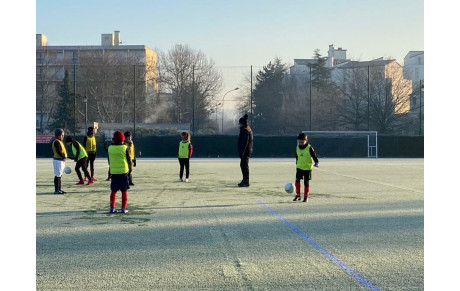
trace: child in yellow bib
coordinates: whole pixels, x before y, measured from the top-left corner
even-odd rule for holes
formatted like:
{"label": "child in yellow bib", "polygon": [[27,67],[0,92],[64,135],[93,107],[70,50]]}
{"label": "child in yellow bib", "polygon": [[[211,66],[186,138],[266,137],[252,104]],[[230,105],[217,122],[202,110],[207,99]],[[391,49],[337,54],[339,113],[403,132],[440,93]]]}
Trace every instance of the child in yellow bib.
{"label": "child in yellow bib", "polygon": [[[189,133],[183,131],[181,135],[182,139],[179,143],[178,158],[180,166],[179,182],[183,181],[188,182],[190,172],[189,165],[189,160],[192,155],[193,151],[193,147],[190,141],[190,137]],[[186,171],[185,180],[183,180],[183,178],[184,166]]]}
{"label": "child in yellow bib", "polygon": [[82,185],[85,183],[84,182],[80,169],[81,168],[85,176],[85,177],[88,181],[87,185],[89,185],[93,183],[93,182],[87,169],[88,155],[85,149],[78,141],[74,140],[73,140],[71,136],[67,136],[66,141],[67,146],[70,146],[73,154],[74,158],[73,158],[76,163],[75,170],[80,181],[75,184],[78,185]]}
{"label": "child in yellow bib", "polygon": [[313,166],[318,167],[319,162],[316,153],[314,149],[308,142],[308,136],[304,133],[300,133],[297,138],[298,144],[296,148],[296,179],[295,183],[296,195],[293,200],[294,201],[300,200],[300,180],[304,179],[304,197],[303,202],[307,202],[310,190],[309,181],[311,178],[311,173]]}

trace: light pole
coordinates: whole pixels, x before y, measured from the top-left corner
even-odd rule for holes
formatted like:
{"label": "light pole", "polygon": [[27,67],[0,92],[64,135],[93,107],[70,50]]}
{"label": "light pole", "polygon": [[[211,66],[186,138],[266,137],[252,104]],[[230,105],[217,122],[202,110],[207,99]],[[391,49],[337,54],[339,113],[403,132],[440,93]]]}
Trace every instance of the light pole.
{"label": "light pole", "polygon": [[85,91],[85,96],[83,100],[85,104],[85,131],[87,128],[87,104],[88,100],[87,93],[87,88]]}
{"label": "light pole", "polygon": [[420,89],[419,96],[419,130],[419,134],[421,137],[422,133],[422,93],[424,90],[424,85],[423,80],[420,80],[420,86],[419,91]]}
{"label": "light pole", "polygon": [[223,103],[218,103],[216,102],[215,110],[215,114],[216,124],[218,128],[216,129],[219,129],[217,117],[217,110],[218,106],[222,104]]}
{"label": "light pole", "polygon": [[222,135],[224,131],[224,125],[223,127],[224,121],[224,99],[227,94],[233,91],[239,90],[239,88],[237,87],[234,89],[230,90],[223,95],[222,104]]}

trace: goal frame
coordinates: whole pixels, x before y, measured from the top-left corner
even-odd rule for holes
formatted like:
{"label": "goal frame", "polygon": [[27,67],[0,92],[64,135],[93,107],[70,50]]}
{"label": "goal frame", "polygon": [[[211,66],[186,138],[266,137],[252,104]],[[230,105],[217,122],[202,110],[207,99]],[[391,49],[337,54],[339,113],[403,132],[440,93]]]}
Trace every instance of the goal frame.
{"label": "goal frame", "polygon": [[367,157],[370,158],[378,158],[378,132],[376,131],[303,131],[301,132],[307,134],[307,136],[318,134],[324,134],[345,135],[367,135],[367,150],[368,152]]}

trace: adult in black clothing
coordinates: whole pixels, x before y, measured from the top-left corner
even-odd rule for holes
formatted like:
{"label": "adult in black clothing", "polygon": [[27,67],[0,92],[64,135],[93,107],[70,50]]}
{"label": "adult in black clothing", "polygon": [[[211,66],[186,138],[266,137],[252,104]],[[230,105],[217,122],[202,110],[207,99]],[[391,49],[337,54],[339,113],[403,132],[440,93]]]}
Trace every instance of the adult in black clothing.
{"label": "adult in black clothing", "polygon": [[238,139],[238,149],[240,160],[240,166],[243,178],[241,182],[237,185],[240,187],[249,187],[249,159],[253,151],[253,134],[252,130],[248,124],[247,125],[248,115],[246,114],[239,119],[239,123],[240,131]]}

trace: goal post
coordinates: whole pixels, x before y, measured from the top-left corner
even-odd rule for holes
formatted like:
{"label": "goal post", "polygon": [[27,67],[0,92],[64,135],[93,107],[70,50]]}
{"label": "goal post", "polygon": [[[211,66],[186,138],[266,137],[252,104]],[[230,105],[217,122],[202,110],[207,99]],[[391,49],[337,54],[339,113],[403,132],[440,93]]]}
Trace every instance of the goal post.
{"label": "goal post", "polygon": [[377,131],[301,131],[308,136],[309,140],[315,137],[322,137],[327,138],[348,136],[349,137],[361,137],[366,138],[367,142],[367,158],[378,158],[378,135]]}

